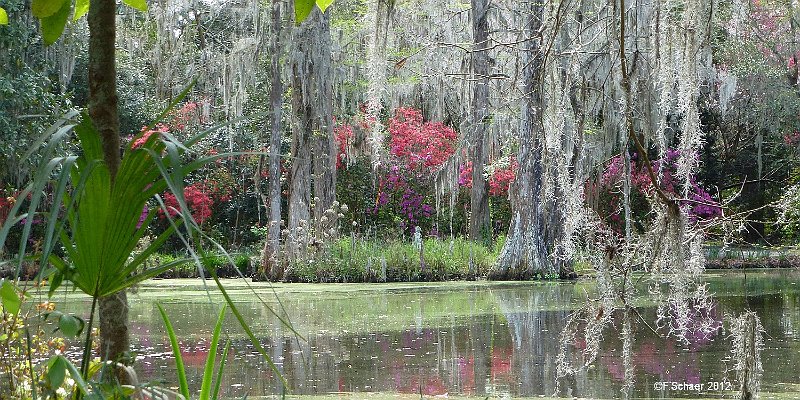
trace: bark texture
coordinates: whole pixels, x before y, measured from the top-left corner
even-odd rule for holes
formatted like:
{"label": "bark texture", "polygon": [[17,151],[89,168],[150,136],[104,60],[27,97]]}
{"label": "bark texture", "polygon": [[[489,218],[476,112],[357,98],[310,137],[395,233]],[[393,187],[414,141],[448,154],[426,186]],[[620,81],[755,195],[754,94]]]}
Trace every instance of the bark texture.
{"label": "bark texture", "polygon": [[472,0],[472,15],[473,35],[475,50],[472,54],[472,68],[475,81],[472,110],[473,140],[473,146],[471,154],[472,168],[472,187],[470,191],[471,212],[470,217],[470,238],[474,240],[489,241],[491,233],[488,192],[489,188],[488,181],[485,177],[485,165],[488,159],[486,150],[487,128],[489,100],[489,58],[487,50],[489,30],[488,17],[489,0]]}
{"label": "bark texture", "polygon": [[272,112],[269,128],[270,132],[270,148],[268,168],[269,174],[269,220],[267,240],[262,253],[262,271],[267,279],[274,280],[280,279],[283,274],[282,265],[279,258],[281,222],[281,186],[280,179],[281,173],[280,169],[282,100],[283,88],[281,77],[280,59],[282,54],[279,39],[282,29],[280,1],[273,1],[271,7],[272,34],[270,36],[269,47],[272,55],[271,60],[271,78],[270,101]]}
{"label": "bark texture", "polygon": [[370,128],[368,140],[370,148],[370,156],[374,169],[386,162],[387,156],[384,141],[384,127],[381,122],[380,115],[383,108],[382,102],[387,85],[386,70],[386,52],[389,29],[390,17],[393,12],[395,0],[372,0],[368,2],[369,11],[368,18],[374,20],[370,37],[371,42],[368,48],[368,62],[367,67],[368,86],[366,102],[366,119],[373,122]]}
{"label": "bark texture", "polygon": [[292,149],[292,159],[289,207],[290,251],[290,257],[296,257],[300,244],[296,242],[298,228],[307,223],[306,229],[310,228],[312,181],[312,164],[313,170],[314,215],[317,231],[321,230],[321,221],[324,211],[329,208],[335,199],[335,157],[333,133],[332,106],[333,95],[329,14],[324,14],[316,8],[300,26],[294,28],[293,37],[294,46],[291,57],[292,89],[292,128],[293,132]]}
{"label": "bark texture", "polygon": [[[120,147],[118,105],[116,86],[115,50],[116,20],[116,3],[112,0],[92,0],[88,16],[88,22],[90,34],[89,43],[89,101],[88,105],[90,118],[101,136],[104,154],[104,159],[112,178],[112,186],[120,163]],[[100,355],[103,360],[119,360],[129,349],[128,320],[128,307],[126,291],[119,292],[99,299],[100,345]]]}
{"label": "bark texture", "polygon": [[556,186],[547,195],[545,190],[547,166],[545,162],[543,113],[545,105],[544,90],[544,72],[545,50],[542,46],[543,3],[530,3],[523,34],[526,39],[521,52],[522,78],[525,96],[521,107],[518,156],[519,168],[516,179],[511,186],[509,195],[512,209],[512,217],[506,241],[496,264],[488,277],[492,279],[529,279],[534,277],[567,276],[571,273],[569,264],[551,256],[556,253],[556,246],[563,232],[563,212],[557,201],[563,194]]}

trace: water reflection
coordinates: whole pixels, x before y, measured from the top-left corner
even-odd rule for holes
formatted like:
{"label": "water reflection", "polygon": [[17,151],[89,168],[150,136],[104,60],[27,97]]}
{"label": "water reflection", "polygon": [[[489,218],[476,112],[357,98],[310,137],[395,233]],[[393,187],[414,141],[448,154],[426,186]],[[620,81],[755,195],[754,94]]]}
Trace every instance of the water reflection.
{"label": "water reflection", "polygon": [[[556,359],[559,349],[558,338],[571,310],[586,295],[573,284],[498,285],[482,283],[473,287],[455,286],[453,290],[385,290],[351,294],[321,293],[310,296],[283,295],[284,305],[298,330],[307,340],[299,340],[259,303],[241,303],[246,318],[252,322],[295,394],[320,394],[340,392],[397,392],[431,396],[460,394],[474,396],[508,394],[515,397],[549,395],[556,393]],[[717,320],[742,312],[748,305],[761,317],[765,328],[764,373],[763,391],[776,389],[780,383],[800,384],[800,349],[797,325],[800,315],[796,272],[777,272],[748,277],[746,289],[737,276],[710,278],[711,289],[719,292],[716,308],[711,311]],[[632,396],[652,398],[683,397],[720,398],[721,391],[674,391],[657,387],[656,382],[679,382],[694,384],[735,379],[732,374],[726,375],[725,364],[730,352],[723,330],[688,344],[660,337],[641,324],[634,322],[633,367],[636,373]],[[134,343],[142,355],[136,367],[143,377],[174,384],[174,366],[154,303],[142,299],[132,305]],[[234,343],[222,383],[226,396],[275,394],[282,392],[277,379],[238,331],[232,320],[226,328]],[[562,387],[572,396],[595,398],[618,398],[625,376],[622,355],[621,323],[604,337],[602,354],[594,367],[579,373]],[[182,355],[189,371],[190,384],[199,387],[201,371],[209,348],[207,341],[216,311],[213,305],[177,301],[167,308],[182,340]],[[650,306],[637,309],[646,319],[653,320],[655,312]]]}

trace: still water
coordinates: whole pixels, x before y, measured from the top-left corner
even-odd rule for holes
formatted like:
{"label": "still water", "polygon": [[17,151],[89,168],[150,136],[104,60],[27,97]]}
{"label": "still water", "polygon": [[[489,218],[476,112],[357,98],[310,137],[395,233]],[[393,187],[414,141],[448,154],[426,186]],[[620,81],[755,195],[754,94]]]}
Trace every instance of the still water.
{"label": "still water", "polygon": [[[571,311],[583,303],[592,283],[518,283],[460,282],[429,284],[276,285],[274,289],[260,283],[251,289],[232,280],[227,285],[238,306],[286,378],[293,394],[324,394],[346,392],[404,393],[425,396],[527,397],[550,396],[556,392],[556,359],[559,349],[559,335]],[[800,398],[800,271],[761,271],[712,273],[706,277],[717,302],[711,314],[721,322],[749,308],[759,314],[765,329],[764,337],[762,398]],[[141,379],[175,385],[174,361],[155,302],[164,304],[180,339],[191,387],[199,388],[210,336],[222,299],[212,290],[208,295],[196,279],[150,282],[129,296],[133,346],[139,355],[136,367]],[[660,337],[640,323],[635,326],[634,362],[636,374],[634,396],[644,398],[721,398],[732,393],[722,390],[736,385],[734,373],[725,371],[732,366],[727,328],[688,345],[674,339]],[[282,392],[277,379],[241,333],[234,318],[227,319],[225,330],[233,345],[222,381],[223,395],[232,397],[272,395]],[[573,396],[588,398],[619,398],[624,376],[618,325],[605,332],[602,355],[595,365],[565,384]],[[253,289],[277,312],[285,311],[300,339],[286,327],[253,294]],[[654,319],[654,305],[642,297],[638,311],[647,319]]]}

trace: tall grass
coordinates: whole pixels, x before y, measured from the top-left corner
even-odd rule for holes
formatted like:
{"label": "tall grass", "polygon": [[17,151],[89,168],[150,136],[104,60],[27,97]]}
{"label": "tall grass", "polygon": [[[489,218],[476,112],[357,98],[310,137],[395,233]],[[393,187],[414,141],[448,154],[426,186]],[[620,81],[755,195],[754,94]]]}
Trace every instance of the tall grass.
{"label": "tall grass", "polygon": [[333,242],[320,254],[311,260],[290,265],[286,280],[298,282],[388,282],[433,281],[468,279],[479,279],[485,277],[496,259],[505,238],[500,238],[492,247],[486,247],[480,243],[461,238],[447,239],[430,238],[422,241],[422,249],[410,242],[396,241],[386,242],[344,238]]}

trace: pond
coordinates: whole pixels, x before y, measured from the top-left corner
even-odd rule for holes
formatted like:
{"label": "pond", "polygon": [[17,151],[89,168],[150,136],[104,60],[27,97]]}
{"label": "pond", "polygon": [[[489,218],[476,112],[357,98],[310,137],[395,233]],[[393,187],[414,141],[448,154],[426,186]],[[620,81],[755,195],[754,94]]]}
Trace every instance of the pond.
{"label": "pond", "polygon": [[[457,397],[549,397],[556,392],[555,360],[559,350],[558,336],[571,311],[583,303],[591,282],[541,283],[456,282],[424,284],[350,284],[328,285],[298,284],[254,284],[251,289],[237,280],[225,283],[241,311],[289,382],[292,395],[356,394],[354,398],[379,396],[416,398],[440,396]],[[760,316],[766,331],[764,335],[762,398],[800,398],[800,270],[764,270],[739,272],[709,273],[706,277],[717,303],[711,314],[721,320],[749,308]],[[174,359],[155,302],[164,304],[180,339],[191,387],[198,388],[211,334],[221,300],[212,286],[207,295],[200,280],[166,280],[149,282],[130,295],[132,343],[139,356],[136,367],[142,381],[162,381],[168,386],[175,386]],[[636,374],[634,396],[645,398],[722,398],[729,383],[736,387],[735,374],[725,370],[731,366],[729,332],[721,330],[710,338],[687,345],[673,339],[663,339],[641,324],[635,328],[634,361]],[[227,319],[225,330],[233,345],[222,380],[223,395],[233,398],[267,396],[281,393],[278,380],[242,334],[234,318]],[[572,396],[587,398],[618,398],[622,387],[623,371],[618,330],[610,330],[603,341],[603,354],[595,365],[567,383]],[[286,311],[300,340],[253,296],[253,288],[273,309]],[[88,310],[88,300],[73,294],[59,294],[54,301],[65,300],[77,310]],[[655,306],[641,298],[639,312],[652,320]]]}

